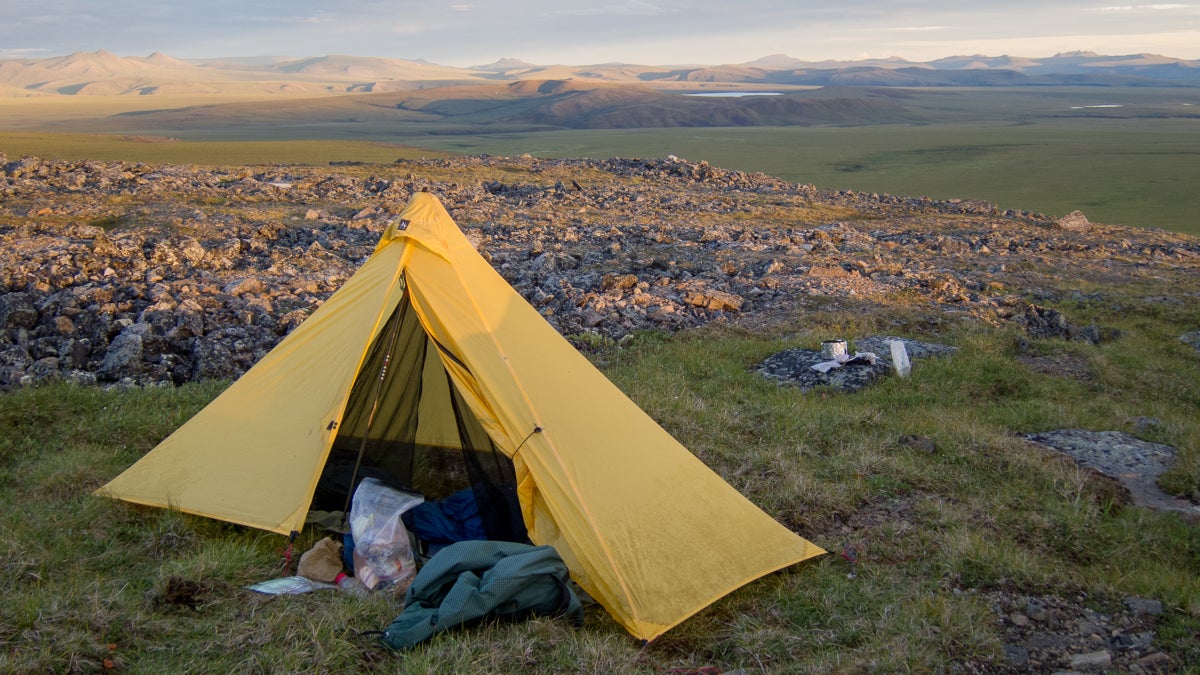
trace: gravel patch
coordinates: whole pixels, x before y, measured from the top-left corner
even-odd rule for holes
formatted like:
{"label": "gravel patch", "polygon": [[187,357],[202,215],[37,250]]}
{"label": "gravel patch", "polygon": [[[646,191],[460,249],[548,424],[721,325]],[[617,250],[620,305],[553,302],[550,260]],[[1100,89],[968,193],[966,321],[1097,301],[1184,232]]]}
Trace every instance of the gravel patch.
{"label": "gravel patch", "polygon": [[1000,663],[972,668],[977,673],[1145,672],[1174,672],[1178,666],[1157,642],[1157,623],[1162,611],[1162,603],[1154,599],[1131,596],[1120,602],[1090,598],[1082,594],[1072,598],[1053,595],[1033,595],[1009,591],[994,591],[986,595],[1002,632],[1004,660]]}

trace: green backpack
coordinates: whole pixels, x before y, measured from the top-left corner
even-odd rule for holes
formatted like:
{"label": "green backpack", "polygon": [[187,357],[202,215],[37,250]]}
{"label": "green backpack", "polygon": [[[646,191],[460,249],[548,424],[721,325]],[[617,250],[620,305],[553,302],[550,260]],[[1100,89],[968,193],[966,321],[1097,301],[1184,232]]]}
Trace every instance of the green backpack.
{"label": "green backpack", "polygon": [[407,592],[404,611],[386,628],[382,641],[391,649],[402,650],[413,646],[441,631],[478,622],[489,616],[503,619],[516,620],[532,616],[565,616],[577,626],[583,625],[583,610],[579,597],[568,584],[569,574],[565,564],[552,547],[497,541],[466,541],[453,544],[438,552],[420,569]]}

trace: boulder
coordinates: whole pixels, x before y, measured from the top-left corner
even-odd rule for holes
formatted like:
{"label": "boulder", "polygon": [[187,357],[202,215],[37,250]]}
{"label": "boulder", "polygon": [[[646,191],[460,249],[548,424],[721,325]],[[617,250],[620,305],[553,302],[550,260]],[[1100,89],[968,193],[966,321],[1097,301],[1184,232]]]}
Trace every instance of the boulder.
{"label": "boulder", "polygon": [[122,330],[111,342],[97,370],[98,379],[106,381],[116,381],[128,377],[135,377],[145,371],[142,360],[145,338],[150,329],[150,325],[143,323],[136,323]]}
{"label": "boulder", "polygon": [[1063,217],[1055,221],[1055,226],[1060,229],[1071,231],[1085,231],[1091,227],[1091,224],[1083,213],[1078,210],[1076,210]]}
{"label": "boulder", "polygon": [[0,296],[0,329],[7,328],[33,328],[37,325],[39,318],[39,313],[32,299],[28,293],[16,292]]}
{"label": "boulder", "polygon": [[688,293],[684,296],[684,300],[687,304],[712,311],[737,312],[743,308],[746,300],[735,294],[711,289],[706,291]]}

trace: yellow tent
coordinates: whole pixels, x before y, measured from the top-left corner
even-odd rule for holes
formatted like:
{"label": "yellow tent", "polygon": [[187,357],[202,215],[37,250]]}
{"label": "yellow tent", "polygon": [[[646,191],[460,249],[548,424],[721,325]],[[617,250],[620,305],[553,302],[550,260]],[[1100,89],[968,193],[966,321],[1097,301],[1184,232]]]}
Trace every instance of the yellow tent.
{"label": "yellow tent", "polygon": [[372,256],[346,284],[225,392],[135,464],[97,492],[134,503],[161,506],[285,534],[302,529],[323,473],[333,454],[369,450],[365,462],[410,477],[416,488],[434,495],[478,483],[484,473],[499,487],[486,502],[491,519],[517,518],[534,544],[555,546],[579,584],[637,638],[651,640],[719,598],[754,579],[824,552],[771,519],[702,463],[624,395],[552,328],[474,249],[435,197],[421,192],[384,233]]}

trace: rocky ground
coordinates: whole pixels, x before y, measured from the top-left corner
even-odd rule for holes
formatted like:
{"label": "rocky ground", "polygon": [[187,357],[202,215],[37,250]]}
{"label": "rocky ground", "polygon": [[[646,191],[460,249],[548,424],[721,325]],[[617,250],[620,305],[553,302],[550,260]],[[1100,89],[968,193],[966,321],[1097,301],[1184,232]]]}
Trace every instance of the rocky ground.
{"label": "rocky ground", "polygon": [[[645,329],[678,330],[714,320],[760,322],[808,303],[901,303],[919,307],[935,321],[939,313],[1024,324],[1032,337],[1105,340],[1102,327],[1073,325],[1060,313],[1035,304],[1057,299],[1057,276],[1067,269],[1081,282],[1158,280],[1164,288],[1200,269],[1200,240],[1160,231],[1092,225],[1080,213],[1058,220],[978,202],[830,191],[673,158],[650,160],[548,160],[482,157],[363,166],[235,168],[10,159],[0,155],[0,389],[52,379],[141,385],[238,376],[336,289],[368,255],[385,225],[417,189],[435,192],[493,265],[563,334],[615,338]],[[1196,302],[1194,289],[1189,295],[1151,298],[1146,302]]]}
{"label": "rocky ground", "polygon": [[[240,375],[335,291],[368,256],[386,224],[418,189],[435,192],[486,258],[561,332],[582,344],[648,330],[676,331],[716,320],[766,326],[799,316],[798,310],[909,308],[915,325],[897,326],[908,333],[933,333],[949,318],[1019,325],[1030,340],[1050,338],[1099,342],[1115,337],[1108,327],[1076,324],[1048,304],[1133,303],[1138,310],[1200,302],[1200,239],[1154,230],[1095,225],[1078,212],[1062,219],[975,202],[831,191],[674,158],[645,160],[552,160],[483,157],[324,167],[278,166],[229,169],[7,157],[0,153],[0,390],[58,379],[107,386],[159,385]],[[1157,671],[1169,666],[1153,643],[1154,618],[1162,607],[1136,597],[1099,609],[1097,600],[997,592],[989,599],[1005,632],[1006,671],[1090,670]],[[821,358],[817,351],[791,350],[758,367],[766,376],[787,379]],[[1029,354],[1026,365],[1035,370],[1071,373],[1080,364]],[[890,368],[887,337],[853,346],[882,357],[866,381]],[[939,356],[939,345],[906,339],[912,359]],[[1070,454],[1079,438],[1049,437],[1038,440]],[[1181,339],[1200,348],[1198,326],[1180,326]],[[1110,298],[1104,289],[1112,282],[1137,291]]]}
{"label": "rocky ground", "polygon": [[1156,636],[1155,623],[1164,610],[1160,601],[1131,596],[1118,603],[1097,601],[1082,594],[1072,597],[1028,595],[1020,592],[997,591],[989,594],[987,598],[1004,631],[1006,665],[992,672],[1013,673],[1044,672],[1111,672],[1136,673],[1176,672],[1178,667],[1167,654],[1155,647]]}

